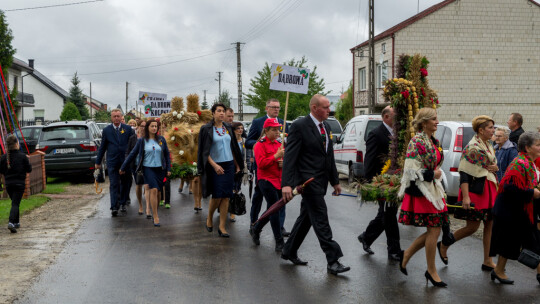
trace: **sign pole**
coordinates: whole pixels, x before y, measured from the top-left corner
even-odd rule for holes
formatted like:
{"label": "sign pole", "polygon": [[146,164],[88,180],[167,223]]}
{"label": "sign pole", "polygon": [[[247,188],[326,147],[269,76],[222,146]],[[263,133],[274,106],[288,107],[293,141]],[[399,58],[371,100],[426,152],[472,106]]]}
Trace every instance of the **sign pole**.
{"label": "sign pole", "polygon": [[289,96],[289,91],[287,91],[286,98],[285,108],[284,117],[284,123],[282,128],[281,139],[282,137],[282,142],[284,142],[284,139],[286,128],[287,119],[286,121],[288,108]]}

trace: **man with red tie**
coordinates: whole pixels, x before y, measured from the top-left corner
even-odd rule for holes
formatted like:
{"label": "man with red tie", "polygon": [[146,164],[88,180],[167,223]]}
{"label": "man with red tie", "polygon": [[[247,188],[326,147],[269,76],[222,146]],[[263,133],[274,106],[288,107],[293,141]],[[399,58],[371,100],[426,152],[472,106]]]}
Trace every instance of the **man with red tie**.
{"label": "man with red tie", "polygon": [[328,263],[327,272],[336,275],[351,269],[341,264],[338,259],[343,256],[340,245],[332,239],[332,232],[328,221],[327,208],[324,198],[329,182],[338,196],[341,192],[337,170],[335,164],[332,142],[329,136],[330,126],[324,121],[328,118],[330,111],[330,101],[324,96],[316,93],[310,101],[310,115],[296,121],[292,125],[289,133],[283,162],[282,185],[283,198],[287,201],[292,200],[292,188],[303,183],[310,178],[315,179],[303,190],[300,214],[295,223],[290,236],[283,249],[281,257],[292,262],[296,265],[304,265],[308,263],[298,258],[297,252],[312,225]]}

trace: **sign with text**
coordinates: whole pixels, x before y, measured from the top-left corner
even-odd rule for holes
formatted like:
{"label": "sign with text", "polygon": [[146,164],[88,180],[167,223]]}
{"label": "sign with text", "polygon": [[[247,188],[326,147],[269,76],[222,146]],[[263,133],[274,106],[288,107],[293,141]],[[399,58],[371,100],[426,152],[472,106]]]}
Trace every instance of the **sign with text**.
{"label": "sign with text", "polygon": [[167,95],[165,94],[139,91],[138,105],[143,106],[143,110],[145,117],[159,117],[161,114],[170,112],[171,106],[171,102],[167,99]]}
{"label": "sign with text", "polygon": [[309,69],[282,65],[273,63],[271,69],[271,74],[270,89],[272,90],[285,91],[304,94],[307,94],[309,81],[310,71]]}

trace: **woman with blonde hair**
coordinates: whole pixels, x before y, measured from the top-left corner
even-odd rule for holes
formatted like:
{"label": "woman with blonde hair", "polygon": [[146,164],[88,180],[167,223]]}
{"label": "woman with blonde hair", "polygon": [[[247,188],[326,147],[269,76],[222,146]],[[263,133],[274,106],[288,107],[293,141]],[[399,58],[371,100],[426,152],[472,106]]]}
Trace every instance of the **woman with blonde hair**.
{"label": "woman with blonde hair", "polygon": [[434,136],[437,129],[438,122],[436,110],[430,108],[422,108],[418,112],[413,123],[417,133],[409,142],[406,154],[401,185],[398,196],[403,198],[399,219],[399,223],[421,227],[427,227],[427,231],[415,239],[408,249],[400,252],[400,271],[407,276],[406,265],[414,254],[425,246],[427,269],[424,275],[434,286],[441,287],[448,286],[439,277],[435,264],[436,244],[443,225],[449,222],[445,198],[445,192],[441,182],[442,172],[440,168],[443,160],[443,154],[438,141]]}
{"label": "woman with blonde hair", "polygon": [[[488,142],[492,137],[495,131],[494,125],[494,121],[491,117],[484,115],[476,116],[472,121],[472,125],[473,129],[476,133],[467,145],[463,151],[458,169],[460,176],[460,187],[457,200],[462,202],[462,208],[455,209],[454,218],[466,220],[466,226],[455,231],[454,235],[456,242],[475,233],[478,229],[482,221],[484,223],[483,236],[483,262],[480,268],[485,271],[491,271],[495,266],[489,254],[492,226],[492,210],[497,193],[497,187],[498,181],[495,174],[499,170],[496,155],[492,145]],[[449,247],[441,243],[438,243],[439,255],[444,264],[448,264],[448,259],[446,254]]]}

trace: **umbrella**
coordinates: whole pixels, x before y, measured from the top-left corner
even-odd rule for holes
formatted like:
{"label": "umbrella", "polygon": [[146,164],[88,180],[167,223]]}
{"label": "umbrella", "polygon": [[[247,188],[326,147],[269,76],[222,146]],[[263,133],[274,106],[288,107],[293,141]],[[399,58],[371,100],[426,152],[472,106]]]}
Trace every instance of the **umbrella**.
{"label": "umbrella", "polygon": [[96,194],[100,194],[102,192],[102,188],[101,187],[98,191],[98,183],[106,181],[105,180],[103,174],[100,169],[96,169],[94,172],[95,184],[95,188]]}
{"label": "umbrella", "polygon": [[[275,213],[284,206],[288,203],[282,198],[275,203],[266,210],[259,218],[255,224],[259,221],[266,218]],[[299,194],[302,194],[303,190],[308,184],[314,180],[313,176],[312,178],[308,179],[306,182],[301,185],[297,186],[293,191],[292,196],[293,194],[293,197]]]}
{"label": "umbrella", "polygon": [[252,197],[253,183],[254,176],[253,173],[250,172],[248,176],[249,182],[249,195],[250,201]]}

